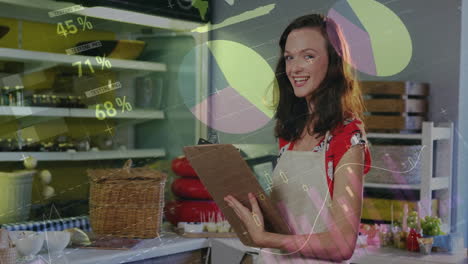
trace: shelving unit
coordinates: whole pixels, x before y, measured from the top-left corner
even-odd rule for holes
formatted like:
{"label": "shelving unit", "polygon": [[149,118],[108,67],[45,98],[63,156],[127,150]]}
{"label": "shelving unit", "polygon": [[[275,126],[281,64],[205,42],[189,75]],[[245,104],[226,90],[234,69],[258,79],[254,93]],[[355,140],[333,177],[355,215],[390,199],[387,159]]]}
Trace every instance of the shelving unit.
{"label": "shelving unit", "polygon": [[[31,1],[27,0],[0,0],[2,17],[55,25],[68,19],[74,19],[85,16],[89,17],[95,30],[115,33],[116,39],[127,39],[134,40],[141,37],[175,37],[188,36],[194,39],[194,44],[200,44],[208,41],[208,35],[193,33],[193,29],[204,25],[200,23],[188,21],[108,7],[84,7],[80,10],[58,17],[50,17],[49,12],[78,5],[70,2],[61,2],[50,0]],[[161,144],[137,145],[135,141],[136,130],[139,125],[154,124],[152,128],[158,131],[160,127],[171,128],[175,120],[184,120],[194,117],[181,112],[137,109],[130,111],[117,111],[115,116],[106,116],[106,120],[116,121],[115,135],[118,142],[127,142],[128,151],[119,151],[79,152],[75,153],[53,152],[36,153],[30,152],[0,152],[0,162],[20,161],[25,156],[31,155],[40,160],[63,161],[158,157],[169,155],[173,156],[173,142],[168,141]],[[105,70],[115,72],[117,80],[121,82],[121,88],[115,90],[115,97],[126,96],[134,106],[137,94],[136,78],[157,74],[169,79],[166,89],[171,95],[165,95],[170,105],[176,95],[173,91],[175,87],[173,80],[175,68],[172,61],[164,62],[157,59],[150,61],[146,59],[136,60],[129,60],[106,58],[113,67]],[[0,48],[0,61],[22,62],[25,66],[24,74],[59,66],[67,71],[73,68],[72,64],[78,61],[89,61],[92,66],[97,69],[102,67],[93,56],[71,55],[66,54],[22,49],[22,28],[18,25],[18,48]],[[0,119],[7,121],[16,120],[20,129],[51,120],[63,118],[82,119],[84,125],[88,120],[96,118],[95,108],[85,109],[45,107],[0,106]],[[193,73],[195,77],[193,85],[197,98],[202,98],[206,93],[208,85],[207,74],[208,70],[207,59],[207,54],[198,50],[193,66],[178,70],[184,73]],[[200,137],[206,137],[206,128],[196,121],[193,126],[194,142]],[[163,138],[158,133],[145,138]],[[77,74],[75,68],[72,72]],[[20,78],[22,73],[17,73]]]}
{"label": "shelving unit", "polygon": [[[442,230],[445,232],[451,232],[451,212],[452,166],[453,140],[453,123],[444,123],[436,127],[433,122],[423,122],[422,134],[400,134],[370,133],[366,136],[370,139],[402,139],[419,140],[424,148],[422,152],[421,161],[421,184],[396,184],[374,183],[365,183],[365,188],[377,188],[399,190],[410,190],[419,191],[420,195],[419,199],[421,207],[421,216],[432,215],[431,200],[436,197],[439,201],[439,210],[438,215],[442,220]],[[433,151],[436,144],[437,146],[437,151]],[[433,197],[433,191],[435,191],[435,195]]]}
{"label": "shelving unit", "polygon": [[117,159],[140,158],[154,158],[166,156],[165,149],[139,149],[137,150],[125,150],[103,151],[74,152],[0,152],[0,162],[5,162],[22,161],[26,157],[30,156],[33,157],[39,161],[80,161],[103,160]]}
{"label": "shelving unit", "polygon": [[[103,27],[115,28],[117,27],[121,28],[125,24],[125,29],[131,29],[135,26],[143,25],[147,27],[152,27],[180,31],[189,31],[203,25],[202,24],[194,22],[140,13],[105,7],[98,6],[96,7],[89,7],[75,12],[72,14],[88,16],[105,21],[107,25],[103,25]],[[74,6],[75,4],[68,2],[59,2],[51,0],[32,1],[30,0],[0,0],[0,3],[4,4],[4,10],[13,16],[19,18],[23,18],[46,23],[53,23],[57,22],[53,18],[49,17],[48,12]]]}
{"label": "shelving unit", "polygon": [[[93,109],[68,108],[48,107],[28,107],[6,106],[0,106],[0,116],[11,116],[22,117],[26,116],[37,117],[59,117],[82,118],[95,118],[95,110]],[[112,119],[132,119],[147,120],[164,119],[165,115],[163,111],[153,110],[141,110],[137,109],[135,110],[123,112],[119,111],[118,110],[115,116],[108,116],[105,118]]]}
{"label": "shelving unit", "polygon": [[396,134],[388,133],[368,133],[367,136],[367,138],[373,138],[392,139],[422,139],[422,134]]}
{"label": "shelving unit", "polygon": [[[78,55],[69,55],[45,52],[23,50],[7,48],[0,48],[0,60],[13,60],[19,62],[39,62],[41,63],[45,61],[53,63],[58,66],[63,65],[70,67],[75,61],[85,61],[89,59],[91,65],[97,68],[102,66],[96,61],[94,57]],[[112,70],[136,70],[158,72],[163,72],[167,70],[166,64],[161,63],[147,62],[143,61],[106,58],[112,65]],[[47,65],[51,67],[55,65]]]}
{"label": "shelving unit", "polygon": [[[372,188],[394,189],[416,190],[421,190],[422,186],[421,184],[396,184],[374,183],[365,183],[365,187]],[[447,188],[449,184],[449,180],[448,177],[441,177],[439,178],[433,178],[432,180],[431,187],[432,185],[432,190],[439,190]]]}

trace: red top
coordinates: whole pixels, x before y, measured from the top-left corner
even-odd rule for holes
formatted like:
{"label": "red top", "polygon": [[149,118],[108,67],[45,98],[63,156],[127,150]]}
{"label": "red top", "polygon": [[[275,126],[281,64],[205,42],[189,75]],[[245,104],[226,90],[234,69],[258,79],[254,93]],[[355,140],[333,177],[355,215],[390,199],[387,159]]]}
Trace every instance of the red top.
{"label": "red top", "polygon": [[[343,122],[343,124],[334,129],[328,136],[326,150],[326,162],[325,167],[327,171],[327,181],[331,197],[333,194],[333,178],[335,169],[342,157],[351,146],[362,144],[366,145],[365,150],[364,173],[367,174],[370,169],[371,163],[371,158],[366,139],[363,136],[365,131],[359,126],[363,123],[357,119],[348,119]],[[285,150],[292,150],[294,146],[294,142],[289,142],[279,137],[279,147],[280,149],[278,159]],[[318,152],[322,152],[325,142],[323,138],[311,151]]]}

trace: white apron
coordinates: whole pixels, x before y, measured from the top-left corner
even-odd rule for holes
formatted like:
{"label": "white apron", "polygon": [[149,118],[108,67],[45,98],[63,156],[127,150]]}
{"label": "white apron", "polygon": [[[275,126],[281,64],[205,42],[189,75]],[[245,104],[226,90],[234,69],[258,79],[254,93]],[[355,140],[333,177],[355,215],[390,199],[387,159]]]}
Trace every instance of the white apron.
{"label": "white apron", "polygon": [[[324,232],[328,230],[326,223],[332,222],[327,220],[332,201],[330,195],[326,177],[325,162],[326,153],[328,148],[328,131],[325,136],[325,142],[324,147],[321,152],[305,151],[291,151],[287,150],[288,146],[280,158],[273,172],[272,179],[271,199],[277,206],[281,214],[288,224],[291,231],[295,234],[308,234]],[[257,263],[273,264],[280,263],[316,264],[323,263],[337,263],[309,258],[303,256],[298,253],[293,254],[275,249],[265,249],[260,250]],[[340,263],[349,263],[345,261]]]}

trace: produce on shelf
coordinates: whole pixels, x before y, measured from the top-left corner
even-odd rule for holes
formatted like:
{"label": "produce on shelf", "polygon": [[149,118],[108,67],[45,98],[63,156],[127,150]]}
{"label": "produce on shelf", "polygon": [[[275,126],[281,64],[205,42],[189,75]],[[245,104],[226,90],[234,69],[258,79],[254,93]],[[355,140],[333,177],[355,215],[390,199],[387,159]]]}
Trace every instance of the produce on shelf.
{"label": "produce on shelf", "polygon": [[69,232],[71,237],[70,240],[69,245],[74,245],[87,246],[91,244],[91,242],[89,236],[82,230],[78,228],[68,228],[70,229],[66,229],[63,231]]}
{"label": "produce on shelf", "polygon": [[52,186],[46,185],[43,189],[42,194],[44,198],[44,199],[48,199],[54,196],[55,194],[55,190]]}
{"label": "produce on shelf", "polygon": [[49,170],[42,170],[39,175],[40,178],[43,183],[47,185],[48,184],[50,184],[52,180],[52,176]]}
{"label": "produce on shelf", "polygon": [[407,224],[409,228],[414,229],[418,229],[418,218],[419,220],[418,212],[414,211],[413,211],[411,212],[410,212],[407,218]]}
{"label": "produce on shelf", "polygon": [[441,222],[440,218],[431,216],[427,216],[421,219],[421,226],[423,231],[423,235],[427,237],[428,236],[434,236],[446,234],[442,232],[440,228],[442,223]]}
{"label": "produce on shelf", "polygon": [[37,165],[37,159],[33,158],[35,157],[29,156],[27,157],[23,160],[24,167],[27,169],[34,169]]}

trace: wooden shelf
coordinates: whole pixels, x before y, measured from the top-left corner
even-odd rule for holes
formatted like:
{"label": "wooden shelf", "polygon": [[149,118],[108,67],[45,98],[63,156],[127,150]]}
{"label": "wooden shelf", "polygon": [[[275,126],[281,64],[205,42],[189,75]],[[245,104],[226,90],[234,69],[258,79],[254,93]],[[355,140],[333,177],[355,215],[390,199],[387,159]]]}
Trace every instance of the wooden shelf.
{"label": "wooden shelf", "polygon": [[463,263],[466,257],[466,250],[452,254],[446,253],[433,253],[429,255],[424,255],[418,252],[412,252],[405,250],[388,247],[384,247],[378,248],[374,246],[370,246],[363,248],[356,248],[350,262],[361,264],[371,264],[378,263],[385,264],[389,263],[408,264],[422,264],[426,263],[439,264],[456,264]]}
{"label": "wooden shelf", "polygon": [[[116,31],[124,26],[133,28],[135,32],[144,27],[151,27],[164,30],[177,31],[189,31],[203,25],[202,23],[193,22],[174,18],[169,18],[161,16],[141,13],[109,7],[99,6],[94,7],[85,7],[81,10],[63,16],[77,15],[93,17],[93,19],[98,19],[106,23],[96,23],[92,26],[97,29],[109,30],[113,29]],[[0,0],[3,5],[2,10],[5,17],[23,18],[27,20],[38,21],[44,23],[57,23],[57,18],[49,16],[48,12],[70,7],[75,6],[78,4],[67,2],[61,2],[50,0]],[[63,18],[60,15],[58,18]]]}
{"label": "wooden shelf", "polygon": [[[446,232],[450,232],[451,226],[451,219],[452,187],[452,171],[453,137],[454,129],[452,123],[445,123],[434,126],[434,122],[422,122],[422,134],[405,134],[369,133],[366,137],[371,138],[393,139],[397,142],[404,139],[419,140],[421,145],[425,147],[421,157],[421,167],[420,172],[421,184],[398,184],[366,183],[363,185],[367,188],[377,188],[399,190],[411,190],[420,191],[419,200],[422,208],[421,217],[428,215],[438,215],[442,220],[442,231]],[[439,200],[439,203],[445,206],[440,206],[437,212],[432,212],[431,202],[434,198]]]}
{"label": "wooden shelf", "polygon": [[[422,140],[424,136],[420,133],[416,134],[409,134],[387,133],[368,133],[367,138],[393,139],[405,139],[418,140]],[[439,140],[450,139],[450,130],[445,127],[433,127],[432,134],[432,140]]]}
{"label": "wooden shelf", "polygon": [[73,152],[0,152],[0,161],[22,161],[25,157],[29,156],[33,157],[39,161],[79,161],[102,160],[122,159],[135,158],[151,158],[162,157],[166,155],[165,150],[161,149],[140,149],[136,150],[121,150],[103,151]]}
{"label": "wooden shelf", "polygon": [[420,184],[396,184],[378,183],[369,183],[367,181],[364,185],[365,187],[370,188],[377,188],[392,189],[411,190],[419,190],[420,188]]}
{"label": "wooden shelf", "polygon": [[[73,63],[80,61],[84,61],[88,59],[95,68],[100,68],[101,66],[96,60],[94,56],[70,55],[55,53],[34,51],[6,48],[0,48],[0,60],[6,60],[24,62],[50,62],[55,63],[58,65],[65,65],[71,67]],[[155,72],[165,72],[167,69],[166,65],[162,63],[147,62],[143,61],[106,58],[112,65],[112,70],[139,70]]]}
{"label": "wooden shelf", "polygon": [[367,136],[367,138],[373,138],[392,139],[413,139],[418,140],[422,139],[422,134],[405,134],[387,133],[368,133]]}
{"label": "wooden shelf", "polygon": [[[0,116],[11,116],[22,117],[26,116],[39,117],[60,117],[83,118],[96,118],[94,109],[65,108],[51,107],[29,107],[7,106],[0,106]],[[134,119],[143,120],[164,119],[165,115],[163,111],[153,110],[141,110],[137,109],[135,110],[123,112],[117,111],[116,116],[110,117],[112,116],[105,117],[111,119]]]}
{"label": "wooden shelf", "polygon": [[[367,188],[379,188],[390,189],[411,190],[420,190],[421,188],[421,184],[395,184],[377,183],[373,183],[367,182],[363,185]],[[449,178],[447,177],[435,177],[437,178],[432,178],[431,185],[431,189],[434,190],[438,190],[445,189],[449,187]]]}

